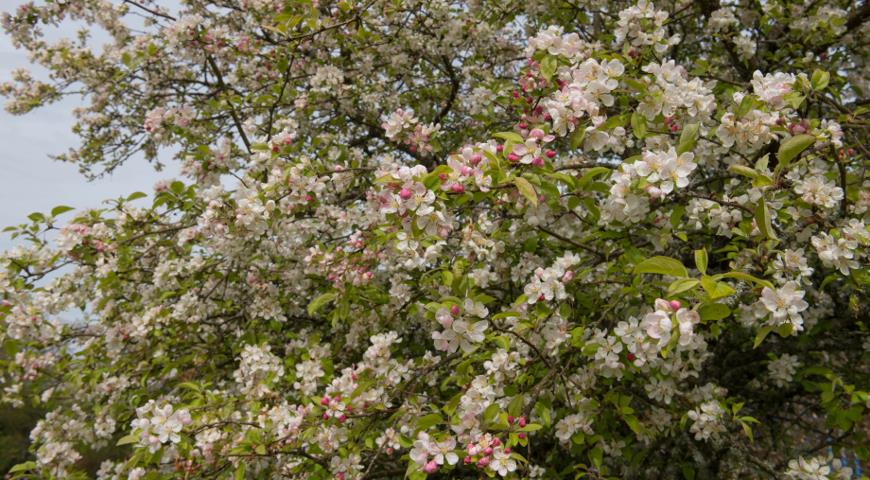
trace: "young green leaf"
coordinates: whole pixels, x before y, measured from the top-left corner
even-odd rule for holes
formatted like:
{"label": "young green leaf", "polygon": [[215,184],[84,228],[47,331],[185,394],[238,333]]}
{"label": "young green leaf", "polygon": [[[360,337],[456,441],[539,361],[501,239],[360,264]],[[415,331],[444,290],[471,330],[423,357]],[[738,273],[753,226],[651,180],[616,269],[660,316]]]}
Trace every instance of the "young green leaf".
{"label": "young green leaf", "polygon": [[645,260],[636,265],[634,270],[634,274],[649,273],[667,275],[684,278],[688,276],[688,272],[683,264],[678,260],[669,257],[661,256],[656,256]]}
{"label": "young green leaf", "polygon": [[515,177],[513,181],[518,190],[529,202],[533,207],[537,207],[538,203],[538,197],[536,191],[534,187],[529,181],[522,177]]}
{"label": "young green leaf", "polygon": [[795,158],[815,142],[816,139],[814,135],[801,134],[792,137],[786,140],[781,144],[777,154],[777,158],[781,164],[777,167],[783,169]]}

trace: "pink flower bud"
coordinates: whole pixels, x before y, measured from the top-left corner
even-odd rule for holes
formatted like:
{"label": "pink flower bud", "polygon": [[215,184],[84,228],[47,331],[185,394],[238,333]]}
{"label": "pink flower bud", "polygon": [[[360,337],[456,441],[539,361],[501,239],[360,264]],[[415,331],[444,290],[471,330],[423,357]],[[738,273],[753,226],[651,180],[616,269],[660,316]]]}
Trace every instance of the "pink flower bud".
{"label": "pink flower bud", "polygon": [[347,420],[347,416],[344,414],[342,414],[339,416],[339,420],[342,424],[343,423]]}
{"label": "pink flower bud", "polygon": [[681,303],[680,302],[676,300],[672,300],[671,302],[670,300],[670,307],[675,311],[680,309],[681,305]]}
{"label": "pink flower bud", "polygon": [[527,422],[526,418],[523,416],[519,418],[518,423],[518,424],[521,428],[526,426]]}
{"label": "pink flower bud", "polygon": [[491,445],[494,446],[498,446],[502,443],[501,442],[499,438],[493,438],[491,442]]}
{"label": "pink flower bud", "polygon": [[509,454],[511,451],[512,450],[508,447],[505,447],[504,449],[504,453]]}
{"label": "pink flower bud", "polygon": [[327,413],[323,413],[322,418],[324,420],[328,420],[329,418],[329,414]]}
{"label": "pink flower bud", "polygon": [[496,148],[497,152],[502,152],[504,150],[504,146],[502,145],[498,145]]}
{"label": "pink flower bud", "polygon": [[545,136],[545,132],[539,128],[535,128],[530,131],[529,136],[529,137],[534,138],[537,140],[539,140]]}
{"label": "pink flower bud", "polygon": [[321,400],[321,405],[326,406],[328,406],[330,402],[330,400],[328,396],[324,396]]}
{"label": "pink flower bud", "polygon": [[574,272],[571,270],[567,270],[563,275],[562,280],[563,282],[567,282],[571,281],[574,277]]}
{"label": "pink flower bud", "polygon": [[445,173],[441,173],[439,174],[439,178],[442,182],[446,180],[447,180],[447,175]]}
{"label": "pink flower bud", "polygon": [[517,162],[520,158],[519,156],[512,152],[508,156],[509,161],[513,162]]}
{"label": "pink flower bud", "polygon": [[479,467],[484,468],[489,465],[489,464],[491,460],[489,457],[483,457],[478,460],[477,464]]}
{"label": "pink flower bud", "polygon": [[454,316],[458,316],[460,313],[460,308],[456,305],[452,305],[450,309],[450,313]]}
{"label": "pink flower bud", "polygon": [[540,167],[544,165],[544,161],[543,159],[539,157],[535,157],[533,160],[532,165],[538,167]]}
{"label": "pink flower bud", "polygon": [[507,419],[508,423],[512,425],[514,422],[514,417],[512,415],[508,415]]}
{"label": "pink flower bud", "polygon": [[547,150],[545,154],[546,154],[547,157],[552,159],[553,158],[556,156],[556,152],[553,150]]}
{"label": "pink flower bud", "polygon": [[463,193],[465,190],[464,186],[460,183],[455,183],[451,186],[451,190],[455,193]]}
{"label": "pink flower bud", "polygon": [[399,193],[400,198],[404,199],[402,200],[407,200],[411,198],[412,196],[412,191],[407,188],[402,188]]}
{"label": "pink flower bud", "polygon": [[473,169],[471,167],[467,166],[462,166],[460,170],[461,175],[465,176],[469,176],[473,173]]}
{"label": "pink flower bud", "polygon": [[394,449],[390,447],[389,446],[386,450],[386,452],[388,455],[392,455],[394,453]]}
{"label": "pink flower bud", "polygon": [[437,463],[433,460],[431,460],[423,466],[423,471],[428,474],[430,474],[436,472],[438,467]]}
{"label": "pink flower bud", "polygon": [[476,165],[480,163],[482,161],[482,157],[481,154],[476,153],[471,156],[469,160],[472,165]]}
{"label": "pink flower bud", "polygon": [[472,458],[469,456],[465,456],[463,460],[464,464],[470,464],[472,462]]}
{"label": "pink flower bud", "polygon": [[483,452],[485,456],[486,455],[490,455],[493,453],[493,449],[490,447],[486,447]]}
{"label": "pink flower bud", "polygon": [[519,432],[517,436],[518,436],[519,439],[524,439],[526,438],[526,434],[523,432]]}
{"label": "pink flower bud", "polygon": [[522,129],[527,129],[528,127],[528,125],[524,122],[520,122],[518,125],[519,128]]}
{"label": "pink flower bud", "polygon": [[344,472],[340,472],[336,474],[335,477],[338,480],[344,480],[345,478],[345,474]]}

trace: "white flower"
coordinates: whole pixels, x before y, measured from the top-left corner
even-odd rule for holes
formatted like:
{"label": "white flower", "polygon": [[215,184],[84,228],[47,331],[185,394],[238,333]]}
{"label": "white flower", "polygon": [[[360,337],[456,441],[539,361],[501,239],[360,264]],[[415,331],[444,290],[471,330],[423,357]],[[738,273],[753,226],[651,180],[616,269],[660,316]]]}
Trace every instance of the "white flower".
{"label": "white flower", "polygon": [[800,313],[808,308],[808,303],[803,299],[805,292],[798,289],[798,284],[793,281],[789,281],[781,288],[775,290],[768,287],[764,287],[759,301],[770,315],[770,323],[775,326],[791,323],[796,331],[803,330],[803,320]]}
{"label": "white flower", "polygon": [[581,431],[592,434],[592,420],[584,412],[579,412],[565,417],[557,423],[555,436],[563,443],[568,443],[577,431]]}
{"label": "white flower", "polygon": [[828,480],[831,471],[830,467],[826,465],[827,461],[822,458],[816,457],[808,460],[802,457],[797,458],[789,461],[787,470],[785,473],[788,478],[795,480]]}
{"label": "white flower", "polygon": [[699,323],[700,323],[700,316],[697,311],[682,308],[677,311],[676,316],[678,322],[680,335],[679,344],[685,346],[691,344],[693,333],[693,327]]}
{"label": "white flower", "polygon": [[784,96],[791,92],[796,78],[793,74],[788,74],[780,72],[764,75],[759,71],[755,70],[751,83],[755,95],[764,102],[769,104],[776,109],[781,109],[784,105]]}
{"label": "white flower", "polygon": [[659,341],[659,345],[666,345],[670,339],[673,323],[669,313],[658,309],[657,311],[647,314],[644,318],[641,326],[646,332],[648,336]]}
{"label": "white flower", "polygon": [[517,462],[512,458],[510,454],[505,452],[503,446],[499,446],[493,451],[491,463],[489,464],[489,468],[496,472],[501,476],[504,477],[517,469]]}
{"label": "white flower", "polygon": [[844,275],[848,275],[851,269],[861,266],[854,258],[854,251],[858,245],[856,241],[843,238],[836,238],[824,232],[817,236],[812,237],[811,242],[816,249],[820,259],[825,266],[837,268]]}
{"label": "white flower", "polygon": [[449,437],[441,442],[434,443],[434,452],[433,459],[438,465],[442,465],[446,462],[450,465],[455,465],[458,461],[458,455],[453,451],[456,447],[456,441],[453,437]]}
{"label": "white flower", "polygon": [[795,192],[802,196],[802,199],[808,203],[821,206],[827,208],[835,208],[843,198],[843,190],[838,186],[820,175],[813,175],[804,179],[797,181],[794,188]]}
{"label": "white flower", "polygon": [[185,425],[191,424],[192,419],[187,409],[181,409],[176,411],[170,403],[159,407],[154,400],[150,400],[145,405],[136,409],[137,418],[131,422],[131,428],[140,430],[140,442],[143,446],[147,446],[151,452],[156,452],[164,443],[178,443],[180,439],[180,433]]}
{"label": "white flower", "polygon": [[788,354],[783,354],[782,356],[768,363],[768,371],[775,385],[782,388],[792,381],[793,376],[800,364],[796,356]]}
{"label": "white flower", "polygon": [[471,343],[477,343],[482,342],[485,338],[484,333],[488,327],[486,321],[479,321],[474,323],[463,320],[457,320],[453,322],[451,329],[456,333],[459,338],[461,348],[466,354],[475,348]]}
{"label": "white flower", "polygon": [[691,410],[687,413],[688,418],[694,422],[689,430],[693,433],[696,440],[707,440],[713,437],[717,437],[719,433],[724,432],[725,427],[721,418],[725,412],[716,400],[711,400],[701,404],[698,408]]}
{"label": "white flower", "polygon": [[694,154],[690,152],[684,152],[678,156],[674,147],[670,147],[668,151],[645,151],[641,160],[635,163],[635,170],[638,175],[647,179],[651,183],[658,184],[662,193],[667,194],[673,192],[675,188],[686,188],[689,184],[689,175],[697,168],[697,164],[693,162]]}

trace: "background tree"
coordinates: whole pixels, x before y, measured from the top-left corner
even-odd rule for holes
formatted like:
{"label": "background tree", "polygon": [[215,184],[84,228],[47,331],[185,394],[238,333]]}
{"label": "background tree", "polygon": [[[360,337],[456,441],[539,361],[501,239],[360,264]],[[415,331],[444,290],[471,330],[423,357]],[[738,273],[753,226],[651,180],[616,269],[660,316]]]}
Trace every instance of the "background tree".
{"label": "background tree", "polygon": [[[9,97],[8,110],[19,114],[67,95],[83,95],[84,105],[75,112],[81,145],[58,157],[97,177],[141,153],[156,165],[173,155],[185,176],[107,203],[102,209],[71,213],[61,206],[10,230],[25,245],[0,257],[4,400],[47,410],[32,433],[35,460],[12,468],[14,476],[49,478],[446,478],[493,476],[524,478],[848,478],[868,452],[868,267],[868,26],[870,2],[693,2],[314,0],[187,0],[175,8],[144,0],[29,3],[3,18],[4,29],[51,74],[44,82],[21,70],[1,90]],[[42,29],[67,20],[88,25],[79,38],[49,43]],[[95,473],[79,459],[99,449],[113,451]],[[113,41],[97,50],[88,39],[88,28],[106,30]],[[61,312],[80,311],[77,321],[60,321]]]}

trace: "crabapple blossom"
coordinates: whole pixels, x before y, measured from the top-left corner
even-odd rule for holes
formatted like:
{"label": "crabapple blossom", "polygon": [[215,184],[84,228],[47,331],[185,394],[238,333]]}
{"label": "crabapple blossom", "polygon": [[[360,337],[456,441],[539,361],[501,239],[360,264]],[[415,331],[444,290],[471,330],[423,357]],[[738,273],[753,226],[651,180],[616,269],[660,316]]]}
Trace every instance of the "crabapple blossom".
{"label": "crabapple blossom", "polygon": [[[868,122],[867,2],[782,0],[765,2],[421,0],[205,0],[181,2],[81,0],[62,2],[33,0],[2,16],[3,29],[41,72],[13,71],[0,85],[9,112],[19,115],[65,98],[77,103],[71,117],[78,142],[58,157],[91,179],[143,160],[179,173],[152,188],[80,210],[60,206],[8,228],[13,247],[0,255],[0,401],[41,413],[29,439],[33,458],[10,471],[12,478],[302,478],[314,480],[465,478],[847,478],[852,472],[832,452],[866,460],[870,329]],[[96,29],[109,39],[97,46],[89,35]],[[72,24],[82,33],[64,39]]]}

